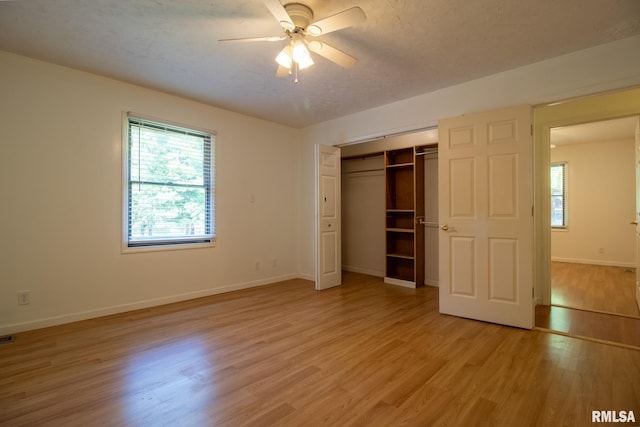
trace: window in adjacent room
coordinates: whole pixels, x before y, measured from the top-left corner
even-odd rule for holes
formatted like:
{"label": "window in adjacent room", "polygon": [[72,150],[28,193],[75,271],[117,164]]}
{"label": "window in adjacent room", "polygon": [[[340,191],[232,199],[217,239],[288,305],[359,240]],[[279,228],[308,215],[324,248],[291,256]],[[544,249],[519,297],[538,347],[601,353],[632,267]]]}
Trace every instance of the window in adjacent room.
{"label": "window in adjacent room", "polygon": [[567,228],[567,165],[566,161],[561,163],[555,163],[551,164],[551,173],[550,177],[551,187],[551,228]]}
{"label": "window in adjacent room", "polygon": [[174,125],[127,114],[126,119],[126,144],[123,144],[125,181],[124,198],[124,250],[135,248],[159,249],[211,246],[215,237],[214,194],[214,133]]}

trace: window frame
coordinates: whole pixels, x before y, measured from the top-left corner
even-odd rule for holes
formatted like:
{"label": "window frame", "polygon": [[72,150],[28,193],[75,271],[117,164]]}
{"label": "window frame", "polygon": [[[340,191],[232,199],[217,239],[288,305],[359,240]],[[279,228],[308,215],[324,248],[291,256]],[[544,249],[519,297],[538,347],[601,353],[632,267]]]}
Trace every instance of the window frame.
{"label": "window frame", "polygon": [[[121,208],[122,220],[121,253],[164,251],[215,247],[216,233],[216,190],[216,179],[215,175],[216,169],[216,158],[215,154],[216,142],[216,131],[191,126],[132,112],[123,112],[122,117],[122,181],[122,204]],[[209,185],[204,187],[209,197],[205,202],[207,205],[206,209],[209,213],[207,222],[210,232],[204,236],[196,236],[192,238],[186,235],[181,237],[142,241],[130,241],[129,236],[130,219],[129,221],[130,201],[130,173],[129,169],[130,153],[130,119],[158,124],[162,127],[179,129],[208,135],[210,143],[210,169],[208,173]]]}
{"label": "window frame", "polygon": [[550,225],[552,230],[568,230],[568,161],[559,161],[557,162],[551,162],[549,172],[551,175],[551,170],[555,167],[562,167],[563,179],[563,187],[561,196],[563,201],[563,207],[562,211],[563,221],[562,225],[553,225],[553,198],[560,195],[554,195],[552,191],[551,186],[549,187],[550,197],[550,205],[551,209],[550,216]]}

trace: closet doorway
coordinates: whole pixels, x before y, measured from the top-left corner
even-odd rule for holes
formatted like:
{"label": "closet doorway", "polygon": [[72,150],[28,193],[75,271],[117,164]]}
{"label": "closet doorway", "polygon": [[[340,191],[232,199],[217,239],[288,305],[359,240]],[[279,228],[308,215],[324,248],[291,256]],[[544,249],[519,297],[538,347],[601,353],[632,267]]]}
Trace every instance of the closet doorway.
{"label": "closet doorway", "polygon": [[385,277],[386,224],[384,151],[394,149],[418,146],[426,148],[421,151],[420,159],[424,162],[425,217],[421,222],[425,230],[425,285],[438,286],[438,177],[437,130],[433,129],[342,147],[342,260],[343,270],[380,277]]}

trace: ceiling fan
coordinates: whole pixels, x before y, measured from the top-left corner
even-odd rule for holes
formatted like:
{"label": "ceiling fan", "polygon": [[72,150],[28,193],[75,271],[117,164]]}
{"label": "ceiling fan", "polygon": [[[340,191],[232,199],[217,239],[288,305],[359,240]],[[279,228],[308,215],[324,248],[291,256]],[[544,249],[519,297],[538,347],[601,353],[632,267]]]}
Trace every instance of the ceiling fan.
{"label": "ceiling fan", "polygon": [[315,21],[313,11],[306,5],[299,3],[290,3],[283,6],[279,0],[263,0],[268,9],[281,25],[285,34],[280,36],[222,39],[218,42],[255,42],[264,41],[268,42],[288,40],[287,44],[275,59],[278,64],[276,75],[280,77],[295,74],[295,81],[298,81],[297,77],[298,71],[313,65],[314,61],[310,55],[310,51],[315,53],[345,68],[351,67],[357,62],[356,58],[321,41],[309,38],[314,38],[335,31],[359,24],[366,21],[366,16],[360,7],[353,7],[328,17]]}

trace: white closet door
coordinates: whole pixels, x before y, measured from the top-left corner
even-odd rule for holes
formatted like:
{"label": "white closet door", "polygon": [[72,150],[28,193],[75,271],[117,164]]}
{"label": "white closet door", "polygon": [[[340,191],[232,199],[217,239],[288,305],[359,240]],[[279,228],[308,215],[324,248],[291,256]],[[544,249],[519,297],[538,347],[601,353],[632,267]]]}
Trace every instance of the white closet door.
{"label": "white closet door", "polygon": [[443,120],[439,124],[439,181],[440,261],[439,265],[440,281],[439,292],[441,313],[530,329],[534,324],[533,285],[533,196],[531,110],[528,105],[501,110],[474,114]]}
{"label": "white closet door", "polygon": [[341,281],[341,219],[340,148],[322,145],[316,145],[316,266],[316,289],[321,290],[340,285]]}

